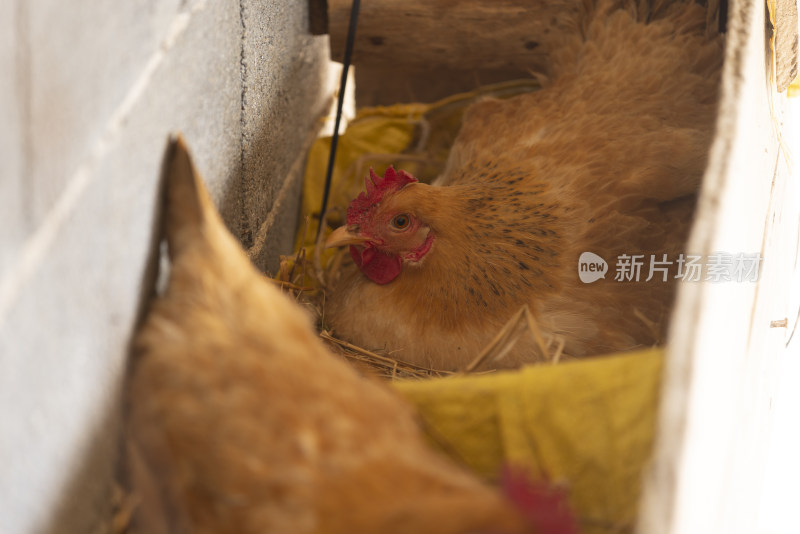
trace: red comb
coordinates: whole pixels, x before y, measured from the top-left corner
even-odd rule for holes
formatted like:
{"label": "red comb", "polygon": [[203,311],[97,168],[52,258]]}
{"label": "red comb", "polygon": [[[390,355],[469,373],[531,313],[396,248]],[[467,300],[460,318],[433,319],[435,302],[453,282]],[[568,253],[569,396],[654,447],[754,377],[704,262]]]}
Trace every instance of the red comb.
{"label": "red comb", "polygon": [[370,168],[369,175],[365,180],[366,191],[359,194],[351,203],[347,211],[347,224],[361,224],[365,218],[370,209],[381,201],[387,193],[398,191],[405,186],[411,183],[418,182],[416,178],[402,170],[397,171],[391,166],[387,168],[383,178],[378,175]]}
{"label": "red comb", "polygon": [[579,533],[576,520],[570,508],[566,491],[562,488],[546,482],[531,482],[523,472],[506,468],[503,478],[503,485],[506,495],[524,517],[528,519],[537,533],[546,534],[575,534]]}

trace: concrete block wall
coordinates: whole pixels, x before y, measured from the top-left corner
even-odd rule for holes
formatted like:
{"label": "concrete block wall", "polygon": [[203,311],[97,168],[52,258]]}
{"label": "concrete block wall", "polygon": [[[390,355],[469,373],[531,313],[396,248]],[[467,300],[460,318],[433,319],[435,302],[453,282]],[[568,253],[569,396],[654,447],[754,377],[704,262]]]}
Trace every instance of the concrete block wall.
{"label": "concrete block wall", "polygon": [[289,253],[298,203],[299,181],[284,181],[329,99],[327,38],[308,34],[307,0],[74,0],[4,0],[0,1],[0,209],[0,534],[105,532],[111,483],[117,463],[121,390],[127,358],[127,346],[137,313],[154,232],[161,162],[169,133],[182,130],[229,228],[250,247],[260,238],[268,242],[256,259],[261,268],[276,268],[278,253]]}

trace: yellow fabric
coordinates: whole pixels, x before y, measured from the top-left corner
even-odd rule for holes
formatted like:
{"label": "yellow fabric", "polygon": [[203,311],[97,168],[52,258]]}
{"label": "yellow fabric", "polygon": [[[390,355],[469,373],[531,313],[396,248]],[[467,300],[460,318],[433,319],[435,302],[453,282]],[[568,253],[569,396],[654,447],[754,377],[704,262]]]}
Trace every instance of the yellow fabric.
{"label": "yellow fabric", "polygon": [[787,96],[790,98],[795,98],[800,96],[800,75],[798,75],[790,85],[787,89]]}
{"label": "yellow fabric", "polygon": [[504,465],[524,468],[533,478],[565,483],[584,534],[619,532],[617,526],[634,524],[640,494],[642,471],[651,453],[658,403],[663,355],[657,348],[638,352],[553,365],[530,366],[515,372],[394,383],[397,389],[417,407],[434,443],[450,455],[486,477],[496,477]]}

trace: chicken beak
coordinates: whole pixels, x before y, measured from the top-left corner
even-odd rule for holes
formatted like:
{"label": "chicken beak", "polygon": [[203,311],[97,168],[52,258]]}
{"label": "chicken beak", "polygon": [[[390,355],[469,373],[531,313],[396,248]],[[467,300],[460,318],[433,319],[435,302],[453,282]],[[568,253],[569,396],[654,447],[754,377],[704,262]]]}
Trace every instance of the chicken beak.
{"label": "chicken beak", "polygon": [[325,243],[325,248],[337,247],[338,246],[360,244],[370,240],[368,238],[360,235],[355,232],[351,232],[347,226],[341,226],[332,232],[327,239]]}

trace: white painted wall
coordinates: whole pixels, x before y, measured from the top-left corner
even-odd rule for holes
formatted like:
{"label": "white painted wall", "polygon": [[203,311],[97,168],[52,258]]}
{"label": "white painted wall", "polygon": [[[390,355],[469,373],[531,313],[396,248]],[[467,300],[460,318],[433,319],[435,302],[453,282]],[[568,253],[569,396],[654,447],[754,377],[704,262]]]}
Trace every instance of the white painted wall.
{"label": "white painted wall", "polygon": [[800,286],[800,265],[797,254],[800,248],[800,187],[797,178],[800,174],[800,97],[787,101],[782,123],[784,139],[793,174],[786,186],[785,199],[795,205],[793,213],[784,214],[783,223],[787,227],[785,249],[788,267],[793,267],[795,274],[785,289],[788,300],[788,321],[786,335],[786,349],[778,366],[775,389],[770,396],[770,411],[772,415],[772,425],[765,437],[768,441],[764,455],[765,471],[758,510],[756,534],[796,534],[800,529],[796,510],[800,492],[798,485],[800,478],[800,388]]}
{"label": "white painted wall", "polygon": [[[731,0],[723,88],[717,128],[688,250],[704,256],[718,252],[762,254],[763,259],[758,283],[685,283],[681,285],[672,320],[655,457],[648,477],[638,532],[645,534],[791,534],[800,532],[795,503],[779,516],[767,517],[769,501],[782,491],[791,491],[791,502],[797,503],[798,464],[775,439],[797,439],[800,405],[792,404],[794,396],[780,388],[798,388],[797,361],[800,351],[797,329],[798,311],[800,192],[798,187],[800,147],[797,136],[786,126],[793,117],[785,94],[777,94],[771,72],[769,43],[765,33],[764,4],[753,0]],[[770,325],[785,320],[787,326]]]}
{"label": "white painted wall", "polygon": [[[125,370],[127,346],[137,311],[147,258],[151,246],[161,161],[169,133],[182,130],[230,228],[247,241],[261,229],[270,244],[269,253],[258,258],[262,267],[275,267],[278,253],[289,253],[298,203],[290,200],[274,208],[274,200],[281,187],[297,191],[300,184],[282,182],[328,100],[327,38],[308,36],[306,0],[72,0],[0,0],[0,379],[0,534],[93,532],[106,518],[110,484],[118,456],[120,389]],[[276,222],[264,232],[261,226],[268,220]]]}

